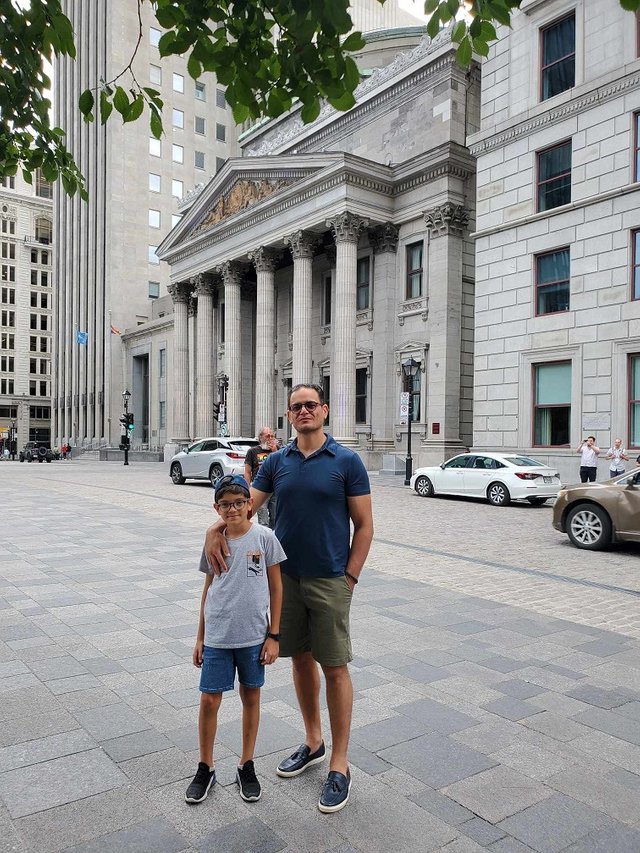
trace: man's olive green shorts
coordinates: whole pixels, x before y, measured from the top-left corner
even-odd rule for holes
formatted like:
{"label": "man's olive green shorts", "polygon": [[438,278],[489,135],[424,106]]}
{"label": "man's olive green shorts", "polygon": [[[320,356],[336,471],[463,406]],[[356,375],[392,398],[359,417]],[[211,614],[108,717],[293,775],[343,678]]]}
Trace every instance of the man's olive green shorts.
{"label": "man's olive green shorts", "polygon": [[352,593],[345,575],[328,578],[305,577],[299,578],[290,576],[283,572],[283,604],[280,631],[280,655],[284,657],[310,652],[315,660],[323,666],[343,666],[353,659],[349,629],[349,617]]}

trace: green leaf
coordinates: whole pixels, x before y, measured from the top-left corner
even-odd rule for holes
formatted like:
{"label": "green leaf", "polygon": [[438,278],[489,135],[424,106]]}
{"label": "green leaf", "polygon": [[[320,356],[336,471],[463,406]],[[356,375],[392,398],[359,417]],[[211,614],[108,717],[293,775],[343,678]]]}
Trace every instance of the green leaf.
{"label": "green leaf", "polygon": [[460,4],[459,0],[448,0],[447,5],[450,13],[452,17],[455,17],[458,13],[460,9]]}
{"label": "green leaf", "polygon": [[460,44],[456,52],[456,59],[459,65],[464,68],[468,67],[470,65],[472,57],[472,48],[471,43],[468,37],[466,37]]}
{"label": "green leaf", "polygon": [[640,0],[620,0],[620,5],[621,3],[622,8],[628,11],[638,11],[640,8]]}
{"label": "green leaf", "polygon": [[301,118],[304,124],[308,124],[314,121],[318,116],[320,112],[320,102],[317,98],[304,105],[301,111]]}
{"label": "green leaf", "polygon": [[489,52],[489,46],[483,40],[479,39],[473,39],[473,50],[480,55],[484,57],[488,56]]}
{"label": "green leaf", "polygon": [[245,104],[237,102],[232,106],[232,112],[234,120],[236,124],[241,124],[249,118],[249,107]]}
{"label": "green leaf", "polygon": [[123,121],[127,123],[137,120],[143,112],[144,106],[144,99],[142,95],[138,95],[131,104],[127,113]]}
{"label": "green leaf", "polygon": [[196,80],[201,76],[203,68],[202,67],[202,63],[196,58],[192,52],[189,57],[187,64],[187,69],[190,76],[195,80]]}
{"label": "green leaf", "polygon": [[[495,28],[493,24],[488,21],[482,21],[480,31],[480,36],[483,40],[487,42],[492,41],[497,39],[497,33]],[[637,1],[640,3],[640,0]]]}
{"label": "green leaf", "polygon": [[435,12],[439,5],[439,0],[426,0],[424,8],[426,13],[424,14],[429,15]]}
{"label": "green leaf", "polygon": [[104,125],[110,116],[113,109],[113,105],[110,100],[108,94],[103,90],[100,94],[100,112],[101,124]]}
{"label": "green leaf", "polygon": [[356,103],[353,94],[349,92],[346,92],[338,98],[329,98],[329,101],[332,106],[337,109],[343,111],[347,110],[353,107]]}
{"label": "green leaf", "polygon": [[360,32],[352,32],[342,44],[342,50],[346,52],[352,52],[362,50],[367,43]]}
{"label": "green leaf", "polygon": [[162,135],[163,131],[162,119],[159,113],[155,107],[151,106],[150,111],[150,129],[152,134],[156,139],[160,139]]}
{"label": "green leaf", "polygon": [[434,13],[427,24],[427,32],[430,37],[433,38],[439,33],[440,27],[440,20],[438,12],[434,12]]}
{"label": "green leaf", "polygon": [[460,43],[466,32],[467,28],[465,21],[457,21],[453,28],[451,38],[454,43]]}
{"label": "green leaf", "polygon": [[81,112],[86,118],[92,111],[95,101],[93,93],[90,89],[86,89],[80,96],[78,104]]}
{"label": "green leaf", "polygon": [[28,170],[23,168],[22,171],[22,176],[26,183],[27,183],[32,186],[33,180],[32,174]]}
{"label": "green leaf", "polygon": [[123,118],[126,118],[130,105],[127,94],[121,86],[117,86],[113,100],[113,105],[117,111],[121,114]]}

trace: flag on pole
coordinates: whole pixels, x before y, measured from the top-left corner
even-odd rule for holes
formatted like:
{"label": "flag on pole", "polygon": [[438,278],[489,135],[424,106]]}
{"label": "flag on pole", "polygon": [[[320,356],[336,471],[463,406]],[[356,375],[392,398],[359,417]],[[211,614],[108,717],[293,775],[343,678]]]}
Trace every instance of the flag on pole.
{"label": "flag on pole", "polygon": [[88,341],[88,332],[78,331],[76,333],[76,342],[80,345],[86,345]]}
{"label": "flag on pole", "polygon": [[120,336],[121,334],[120,330],[116,328],[112,323],[111,325],[111,334],[114,334]]}

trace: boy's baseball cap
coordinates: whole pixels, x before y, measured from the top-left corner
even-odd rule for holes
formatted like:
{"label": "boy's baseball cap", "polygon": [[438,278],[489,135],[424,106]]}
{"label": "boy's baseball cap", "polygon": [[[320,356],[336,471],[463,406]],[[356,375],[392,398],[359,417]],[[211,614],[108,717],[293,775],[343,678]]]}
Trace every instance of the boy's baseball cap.
{"label": "boy's baseball cap", "polygon": [[217,504],[219,495],[232,486],[240,487],[247,498],[250,498],[250,492],[246,480],[242,475],[237,474],[235,475],[227,475],[218,480],[215,485],[214,499]]}

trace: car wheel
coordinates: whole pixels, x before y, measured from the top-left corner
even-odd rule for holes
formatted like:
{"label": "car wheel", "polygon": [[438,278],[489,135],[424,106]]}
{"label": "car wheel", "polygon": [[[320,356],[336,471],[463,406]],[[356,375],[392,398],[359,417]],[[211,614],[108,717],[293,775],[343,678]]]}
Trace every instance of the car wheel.
{"label": "car wheel", "polygon": [[527,498],[527,501],[533,506],[541,506],[545,504],[547,500],[547,498],[537,497],[533,497],[531,498]]}
{"label": "car wheel", "polygon": [[419,476],[414,484],[415,492],[422,497],[430,497],[434,496],[434,489],[431,480],[425,476]]}
{"label": "car wheel", "polygon": [[173,483],[176,485],[181,485],[185,483],[185,479],[182,474],[182,470],[179,463],[174,463],[171,467],[170,475]]}
{"label": "car wheel", "polygon": [[34,460],[33,459],[31,455],[28,455],[26,458],[27,462],[30,463]]}
{"label": "car wheel", "polygon": [[216,463],[211,466],[209,473],[209,478],[212,485],[214,487],[218,480],[224,476],[224,471],[221,465]]}
{"label": "car wheel", "polygon": [[611,543],[612,533],[611,520],[605,511],[601,508],[592,504],[580,504],[570,510],[567,519],[566,529],[570,540],[576,547],[591,550],[602,549]]}
{"label": "car wheel", "polygon": [[486,493],[487,499],[492,505],[501,507],[508,506],[512,500],[508,489],[502,482],[494,482],[489,485]]}
{"label": "car wheel", "polygon": [[46,460],[47,463],[51,463],[52,459],[53,458],[47,457]]}

